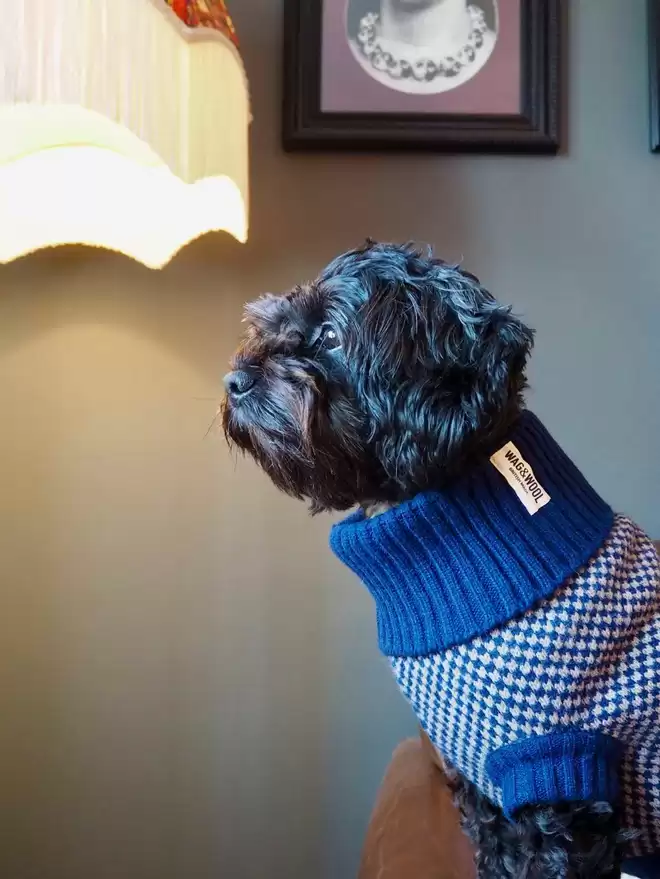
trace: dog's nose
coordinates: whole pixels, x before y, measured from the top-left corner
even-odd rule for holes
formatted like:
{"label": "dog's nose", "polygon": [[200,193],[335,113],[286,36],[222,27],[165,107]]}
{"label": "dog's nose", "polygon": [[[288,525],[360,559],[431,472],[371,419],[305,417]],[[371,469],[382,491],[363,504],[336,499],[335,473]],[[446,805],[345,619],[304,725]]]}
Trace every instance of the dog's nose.
{"label": "dog's nose", "polygon": [[228,373],[224,378],[224,384],[227,394],[231,397],[239,397],[249,392],[256,382],[256,374],[254,370],[240,369]]}

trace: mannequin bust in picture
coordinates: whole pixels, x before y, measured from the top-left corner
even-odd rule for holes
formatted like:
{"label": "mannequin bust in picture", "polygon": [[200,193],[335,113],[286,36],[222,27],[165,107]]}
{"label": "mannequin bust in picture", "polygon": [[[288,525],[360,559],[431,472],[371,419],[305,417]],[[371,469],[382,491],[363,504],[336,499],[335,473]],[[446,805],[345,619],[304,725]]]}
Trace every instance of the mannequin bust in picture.
{"label": "mannequin bust in picture", "polygon": [[380,12],[369,12],[361,18],[357,35],[350,43],[354,54],[360,64],[370,76],[389,88],[413,94],[435,94],[451,90],[470,80],[488,61],[496,42],[496,32],[489,28],[483,10],[467,0],[380,0]]}

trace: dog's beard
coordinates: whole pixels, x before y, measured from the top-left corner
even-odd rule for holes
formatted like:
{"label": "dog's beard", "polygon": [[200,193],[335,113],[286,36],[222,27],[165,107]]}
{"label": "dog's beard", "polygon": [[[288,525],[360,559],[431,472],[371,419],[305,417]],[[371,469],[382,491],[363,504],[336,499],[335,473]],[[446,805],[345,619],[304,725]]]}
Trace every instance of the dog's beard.
{"label": "dog's beard", "polygon": [[290,362],[286,368],[276,364],[274,376],[271,365],[266,366],[269,376],[257,391],[238,403],[226,402],[223,413],[223,426],[230,445],[252,456],[279,489],[292,497],[307,500],[313,513],[331,510],[345,510],[373,496],[382,477],[364,450],[361,438],[362,417],[351,405],[348,397],[340,395],[330,400],[313,375],[305,372],[301,365]]}

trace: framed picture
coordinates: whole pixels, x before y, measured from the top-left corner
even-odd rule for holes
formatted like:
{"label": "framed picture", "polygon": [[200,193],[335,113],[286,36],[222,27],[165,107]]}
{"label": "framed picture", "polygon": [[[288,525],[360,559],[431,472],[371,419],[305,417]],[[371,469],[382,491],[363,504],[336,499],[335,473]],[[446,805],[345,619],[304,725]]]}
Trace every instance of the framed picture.
{"label": "framed picture", "polygon": [[649,68],[650,103],[650,144],[652,152],[660,152],[660,0],[647,0],[648,12]]}
{"label": "framed picture", "polygon": [[283,139],[286,150],[319,149],[421,149],[454,152],[480,152],[555,153],[559,149],[561,48],[563,0],[285,0]]}

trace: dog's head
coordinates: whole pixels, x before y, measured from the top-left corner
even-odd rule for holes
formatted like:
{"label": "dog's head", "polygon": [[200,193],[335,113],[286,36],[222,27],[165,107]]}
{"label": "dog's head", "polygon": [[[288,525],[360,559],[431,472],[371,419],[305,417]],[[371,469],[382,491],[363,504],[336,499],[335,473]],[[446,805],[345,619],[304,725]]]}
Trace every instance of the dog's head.
{"label": "dog's head", "polygon": [[246,307],[247,333],[225,380],[227,392],[223,421],[229,442],[252,455],[281,490],[309,501],[313,510],[345,510],[354,505],[402,501],[423,490],[441,487],[508,430],[520,411],[525,383],[525,364],[533,342],[533,332],[493,299],[472,275],[410,247],[371,243],[336,258],[315,281],[282,295],[265,295]]}

